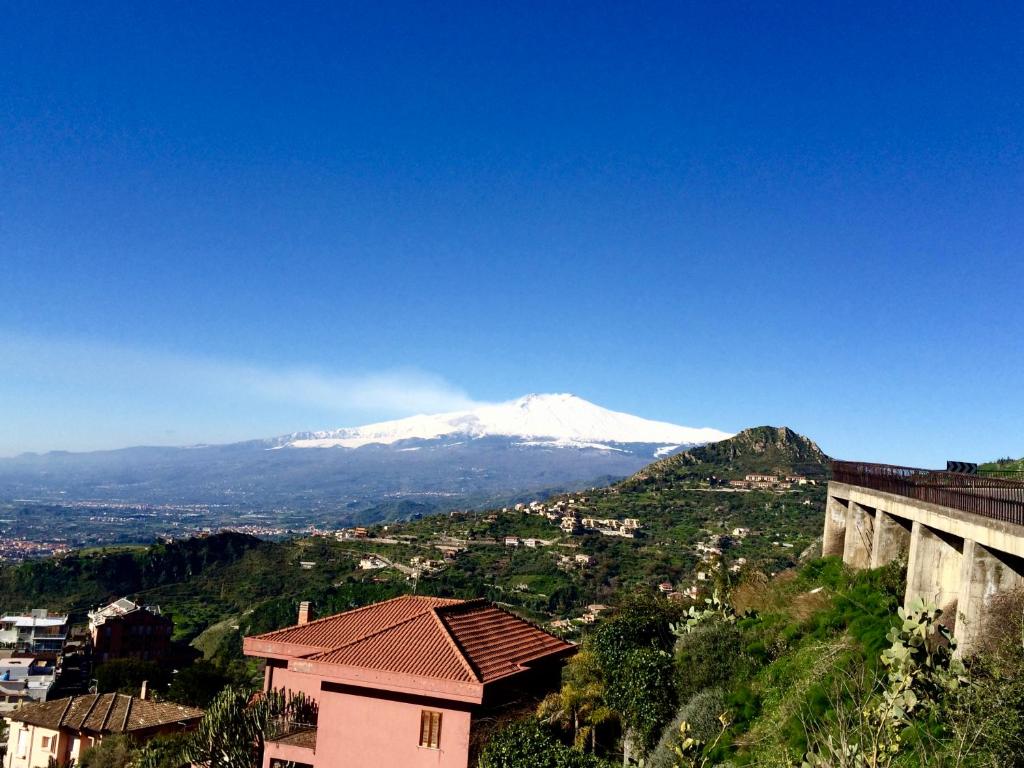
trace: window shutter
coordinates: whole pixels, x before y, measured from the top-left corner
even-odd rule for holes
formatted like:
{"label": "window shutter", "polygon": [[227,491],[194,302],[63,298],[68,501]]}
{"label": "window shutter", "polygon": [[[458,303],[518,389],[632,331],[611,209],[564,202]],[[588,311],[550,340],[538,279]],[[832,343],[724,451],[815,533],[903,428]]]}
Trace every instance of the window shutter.
{"label": "window shutter", "polygon": [[439,749],[442,717],[442,712],[423,710],[421,712],[420,736],[419,745],[423,747]]}
{"label": "window shutter", "polygon": [[421,711],[421,731],[419,743],[421,747],[425,747],[429,745],[430,729],[430,712],[423,710],[425,711]]}
{"label": "window shutter", "polygon": [[440,712],[433,712],[431,715],[431,735],[430,746],[434,748],[439,748],[441,724],[442,716]]}

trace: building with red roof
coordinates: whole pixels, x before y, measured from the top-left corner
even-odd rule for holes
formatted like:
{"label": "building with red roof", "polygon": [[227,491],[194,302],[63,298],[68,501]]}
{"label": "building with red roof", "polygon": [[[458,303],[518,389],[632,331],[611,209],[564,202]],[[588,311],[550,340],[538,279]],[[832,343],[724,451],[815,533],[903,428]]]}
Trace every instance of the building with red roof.
{"label": "building with red roof", "polygon": [[266,659],[264,689],[303,693],[318,704],[317,723],[284,723],[264,747],[263,768],[294,763],[303,768],[400,766],[404,767],[467,768],[479,723],[513,702],[558,688],[560,666],[576,647],[484,600],[467,601],[419,596],[405,596],[309,622],[308,605],[302,604],[298,625],[243,640],[245,655]]}

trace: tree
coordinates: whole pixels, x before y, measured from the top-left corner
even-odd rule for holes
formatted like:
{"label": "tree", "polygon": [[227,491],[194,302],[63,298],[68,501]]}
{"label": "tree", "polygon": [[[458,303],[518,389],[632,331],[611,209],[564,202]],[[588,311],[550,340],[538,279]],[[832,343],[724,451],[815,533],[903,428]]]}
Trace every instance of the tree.
{"label": "tree", "polygon": [[98,692],[103,693],[115,692],[138,696],[143,682],[147,682],[151,691],[165,691],[168,681],[168,673],[166,668],[154,662],[128,658],[112,660],[101,664],[95,670]]}
{"label": "tree", "polygon": [[190,737],[189,733],[178,733],[157,736],[146,743],[139,751],[132,768],[187,768],[188,762],[184,755],[184,751]]}
{"label": "tree", "polygon": [[192,763],[209,768],[258,768],[264,739],[269,722],[267,708],[257,703],[250,707],[250,695],[242,688],[228,687],[221,691],[210,704],[196,730],[186,744],[183,754]]}
{"label": "tree", "polygon": [[673,717],[676,698],[671,650],[676,639],[672,631],[672,621],[678,618],[679,611],[665,601],[640,595],[626,603],[618,613],[595,630],[592,642],[605,682],[605,701],[618,715],[624,727],[624,765],[637,757],[636,752],[646,753],[654,746],[663,727]]}
{"label": "tree", "polygon": [[318,709],[316,703],[301,694],[289,694],[283,690],[250,696],[245,688],[227,687],[215,697],[206,711],[196,731],[191,734],[182,751],[182,756],[194,764],[207,768],[258,768],[266,739],[293,722],[316,724]]}
{"label": "tree", "polygon": [[116,734],[105,737],[96,745],[84,751],[78,763],[78,768],[132,768],[136,750],[130,739],[123,735]]}
{"label": "tree", "polygon": [[598,728],[615,719],[615,714],[605,701],[605,687],[597,656],[588,644],[583,647],[565,666],[563,685],[559,691],[548,696],[542,701],[538,709],[538,715],[543,722],[555,724],[572,732],[574,747],[583,750],[589,745],[591,752],[596,751]]}
{"label": "tree", "polygon": [[172,701],[190,706],[205,708],[228,683],[228,677],[216,666],[208,661],[200,659],[194,664],[184,668],[175,674],[168,689],[167,698]]}
{"label": "tree", "polygon": [[496,733],[481,753],[479,768],[600,768],[605,764],[596,757],[570,748],[560,742],[534,717],[512,723]]}

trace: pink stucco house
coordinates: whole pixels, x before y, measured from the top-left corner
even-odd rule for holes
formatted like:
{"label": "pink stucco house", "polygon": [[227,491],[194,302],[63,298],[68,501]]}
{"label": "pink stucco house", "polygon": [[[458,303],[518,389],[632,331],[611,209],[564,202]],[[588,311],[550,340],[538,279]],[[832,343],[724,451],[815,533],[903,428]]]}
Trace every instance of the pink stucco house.
{"label": "pink stucco house", "polygon": [[307,604],[302,606],[298,625],[244,640],[245,655],[266,659],[264,690],[301,692],[318,703],[317,723],[296,723],[274,735],[265,745],[262,766],[271,768],[293,762],[301,768],[379,768],[386,765],[407,768],[466,768],[474,758],[480,727],[513,702],[527,700],[559,685],[561,665],[576,647],[484,600],[467,601],[416,596],[406,596],[309,622]]}

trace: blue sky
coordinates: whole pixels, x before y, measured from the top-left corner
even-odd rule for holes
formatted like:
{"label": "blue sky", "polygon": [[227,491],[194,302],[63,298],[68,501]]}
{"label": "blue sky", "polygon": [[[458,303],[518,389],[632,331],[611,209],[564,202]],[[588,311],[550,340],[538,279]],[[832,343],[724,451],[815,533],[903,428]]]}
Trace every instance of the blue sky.
{"label": "blue sky", "polygon": [[1024,454],[1024,279],[1021,275],[1024,214],[1024,11],[1019,4],[648,3],[74,4],[8,4],[0,36],[0,453],[238,439],[387,418],[546,391],[571,391],[607,407],[684,424],[734,430],[765,423],[790,425],[836,456],[915,464]]}

